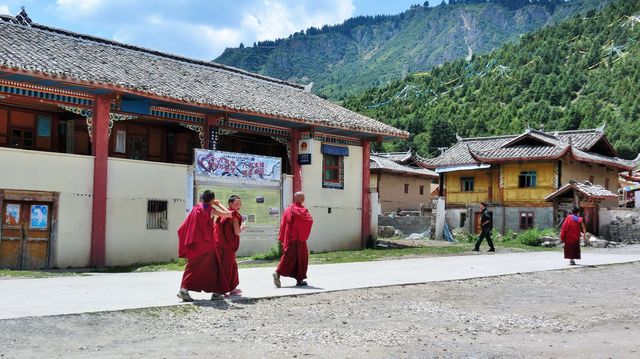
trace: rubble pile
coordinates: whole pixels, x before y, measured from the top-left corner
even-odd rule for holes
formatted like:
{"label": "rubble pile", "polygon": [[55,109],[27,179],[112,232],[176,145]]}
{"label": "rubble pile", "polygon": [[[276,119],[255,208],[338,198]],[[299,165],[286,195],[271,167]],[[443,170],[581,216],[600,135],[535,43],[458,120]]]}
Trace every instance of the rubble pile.
{"label": "rubble pile", "polygon": [[610,225],[603,226],[602,230],[604,235],[612,241],[627,244],[640,244],[640,213],[630,213],[623,216],[616,216],[615,220],[612,221]]}

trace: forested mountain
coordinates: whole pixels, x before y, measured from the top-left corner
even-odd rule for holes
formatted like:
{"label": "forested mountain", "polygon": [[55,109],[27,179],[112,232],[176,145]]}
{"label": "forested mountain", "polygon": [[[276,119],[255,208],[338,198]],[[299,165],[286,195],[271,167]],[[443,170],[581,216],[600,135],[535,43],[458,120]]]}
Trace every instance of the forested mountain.
{"label": "forested mountain", "polygon": [[259,42],[249,46],[242,45],[237,48],[229,48],[214,61],[255,72],[304,84],[314,81],[314,93],[335,100],[341,100],[346,96],[360,92],[369,87],[382,85],[405,76],[410,73],[428,71],[431,67],[448,61],[488,52],[507,42],[516,40],[520,35],[563,20],[572,16],[576,13],[598,8],[608,1],[586,0],[455,0],[430,8],[427,1],[422,5],[415,5],[399,15],[363,16],[348,19],[343,24],[309,29],[292,34],[288,38]]}
{"label": "forested mountain", "polygon": [[438,147],[447,146],[455,141],[455,132],[464,137],[520,133],[527,126],[549,130],[565,130],[596,127],[607,122],[606,134],[623,158],[633,158],[640,150],[640,0],[618,0],[612,2],[599,12],[591,11],[559,24],[523,36],[515,43],[509,43],[488,54],[475,56],[469,61],[462,59],[444,64],[427,73],[413,74],[386,86],[370,89],[360,95],[348,98],[343,104],[347,107],[413,133],[409,140],[386,145],[384,150],[402,150],[412,147],[422,155],[435,155]]}

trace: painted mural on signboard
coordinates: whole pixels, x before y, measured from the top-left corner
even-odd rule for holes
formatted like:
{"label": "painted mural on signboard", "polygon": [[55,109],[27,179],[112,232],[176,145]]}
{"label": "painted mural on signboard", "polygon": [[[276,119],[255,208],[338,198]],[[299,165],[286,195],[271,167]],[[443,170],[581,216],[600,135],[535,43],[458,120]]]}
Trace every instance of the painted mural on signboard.
{"label": "painted mural on signboard", "polygon": [[280,181],[281,173],[281,158],[218,151],[197,149],[195,157],[195,171],[197,176],[222,177],[227,177],[241,179],[276,181]]}
{"label": "painted mural on signboard", "polygon": [[217,199],[226,206],[228,200],[231,195],[238,195],[242,200],[242,208],[240,212],[245,216],[249,227],[277,227],[280,222],[280,198],[281,196],[279,188],[259,188],[243,187],[213,186],[198,186],[198,190],[197,194],[199,198],[206,189],[214,192]]}

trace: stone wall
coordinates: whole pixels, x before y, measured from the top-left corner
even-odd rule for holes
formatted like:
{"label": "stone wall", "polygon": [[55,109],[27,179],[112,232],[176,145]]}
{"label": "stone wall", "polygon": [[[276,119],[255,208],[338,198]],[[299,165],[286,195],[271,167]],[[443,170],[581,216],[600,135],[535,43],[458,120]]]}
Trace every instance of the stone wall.
{"label": "stone wall", "polygon": [[405,235],[408,235],[414,233],[422,233],[426,231],[430,227],[431,223],[431,216],[398,216],[394,217],[388,216],[378,216],[378,226],[392,226],[396,229],[400,231]]}
{"label": "stone wall", "polygon": [[616,215],[610,223],[601,225],[601,233],[607,240],[629,244],[640,243],[640,211],[634,210],[636,211],[616,211],[618,215]]}

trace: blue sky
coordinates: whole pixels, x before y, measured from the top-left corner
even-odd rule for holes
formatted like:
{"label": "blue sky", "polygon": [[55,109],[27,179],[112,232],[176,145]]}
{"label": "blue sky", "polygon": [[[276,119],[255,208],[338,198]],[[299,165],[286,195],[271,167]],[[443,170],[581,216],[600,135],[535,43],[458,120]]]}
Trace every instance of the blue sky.
{"label": "blue sky", "polygon": [[424,1],[394,0],[237,0],[231,1],[210,0],[0,0],[0,13],[17,14],[23,5],[34,22],[98,36],[145,47],[205,60],[215,59],[226,47],[236,47],[242,41],[246,46],[256,41],[288,36],[292,33],[309,27],[340,23],[350,17],[361,15],[394,14],[408,9],[411,4],[420,3]]}

